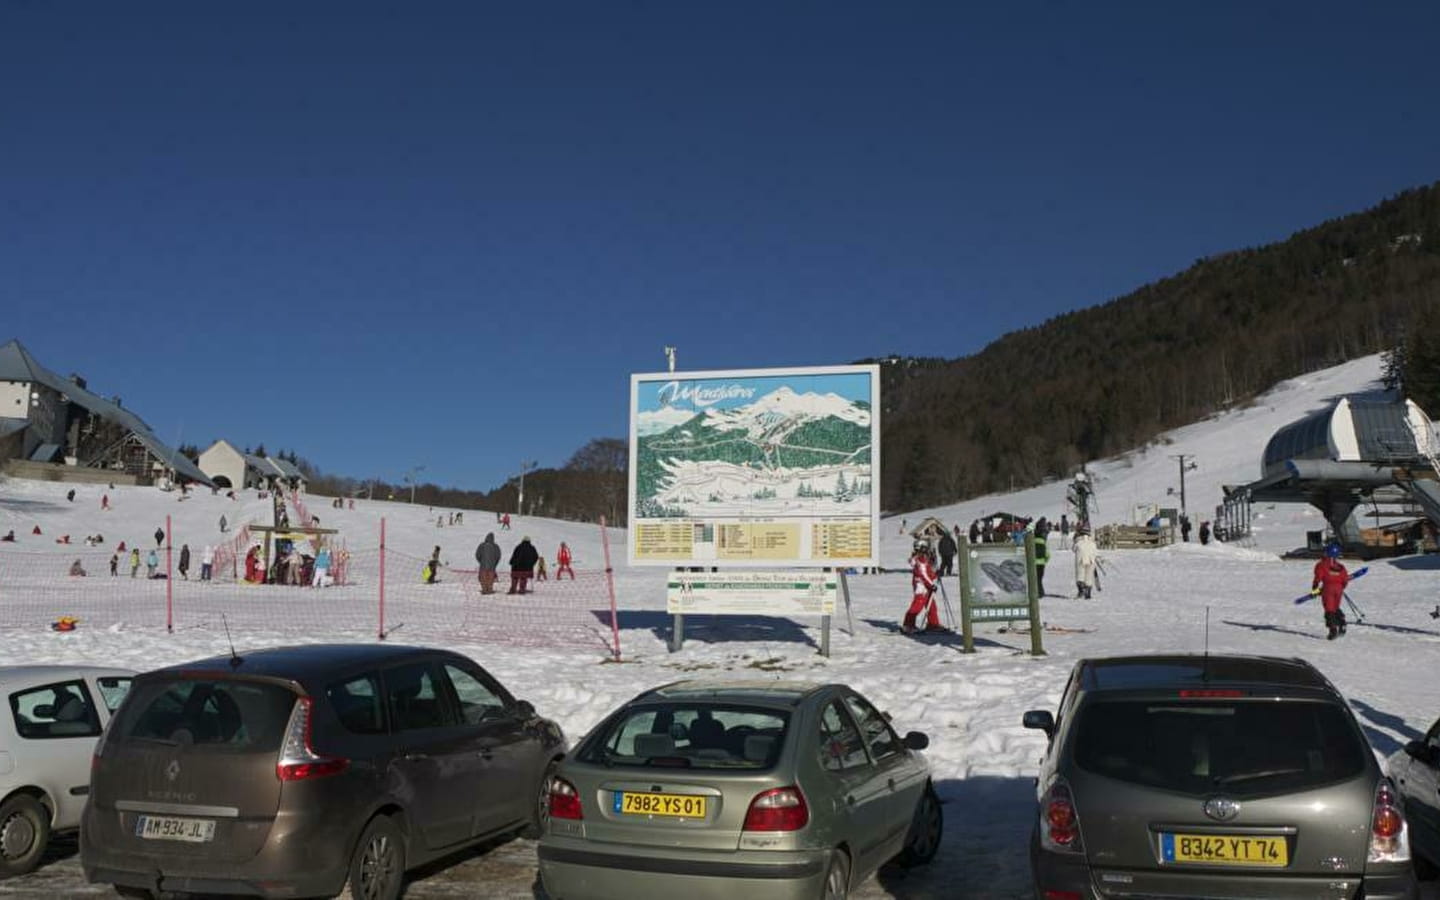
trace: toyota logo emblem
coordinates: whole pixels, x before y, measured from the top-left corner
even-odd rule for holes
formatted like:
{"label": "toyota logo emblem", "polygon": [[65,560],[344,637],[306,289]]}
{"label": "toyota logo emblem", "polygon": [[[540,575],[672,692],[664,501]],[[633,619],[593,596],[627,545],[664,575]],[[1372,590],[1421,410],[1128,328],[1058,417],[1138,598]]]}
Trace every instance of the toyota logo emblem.
{"label": "toyota logo emblem", "polygon": [[1228,798],[1217,797],[1208,799],[1203,806],[1204,815],[1221,822],[1233,820],[1238,814],[1240,810],[1239,802]]}
{"label": "toyota logo emblem", "polygon": [[172,782],[176,780],[180,772],[180,765],[178,760],[172,760],[167,766],[165,770],[166,779]]}

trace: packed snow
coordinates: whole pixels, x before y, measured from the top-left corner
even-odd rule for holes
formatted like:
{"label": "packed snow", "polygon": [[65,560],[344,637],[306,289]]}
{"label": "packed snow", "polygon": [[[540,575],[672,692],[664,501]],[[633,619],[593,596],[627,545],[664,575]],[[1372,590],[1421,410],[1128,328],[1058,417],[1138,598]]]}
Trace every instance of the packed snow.
{"label": "packed snow", "polygon": [[[1306,505],[1256,505],[1253,536],[1236,544],[1181,543],[1160,549],[1104,552],[1101,589],[1091,601],[1073,599],[1070,552],[1054,534],[1047,596],[1042,602],[1045,656],[1029,655],[1030,637],[997,623],[977,626],[976,653],[962,654],[958,637],[914,639],[898,633],[911,585],[904,568],[911,542],[905,531],[930,514],[965,529],[973,519],[998,511],[1060,520],[1067,485],[1062,482],[882,519],[882,559],[890,573],[850,577],[852,608],[838,616],[829,659],[820,655],[818,621],[687,616],[684,649],[668,652],[669,618],[664,614],[666,569],[616,567],[622,660],[573,647],[540,647],[400,632],[392,640],[448,645],[473,657],[544,714],[557,720],[573,743],[612,708],[646,688],[678,679],[719,675],[847,682],[891,713],[898,730],[929,733],[928,756],[947,817],[943,849],[931,867],[910,872],[887,868],[858,891],[856,897],[1021,897],[1029,895],[1026,849],[1043,735],[1020,727],[1024,710],[1053,707],[1074,662],[1082,657],[1167,651],[1265,654],[1309,659],[1348,696],[1378,755],[1390,755],[1440,717],[1440,620],[1430,614],[1440,599],[1440,556],[1372,560],[1369,573],[1349,591],[1364,615],[1341,640],[1327,641],[1318,604],[1291,602],[1309,589],[1311,562],[1281,558],[1325,522]],[[236,502],[201,489],[185,501],[153,488],[79,486],[8,479],[0,484],[0,534],[13,528],[20,542],[0,545],[0,663],[93,662],[143,669],[226,652],[226,635],[212,628],[180,631],[126,623],[65,633],[16,625],[5,616],[6,597],[48,585],[5,583],[4,553],[37,551],[54,554],[57,580],[74,548],[53,545],[50,536],[69,532],[75,541],[95,531],[146,549],[157,524],[172,515],[176,539],[197,547],[218,538],[217,519],[262,522],[270,507],[250,490]],[[1192,454],[1199,468],[1186,473],[1187,506],[1196,525],[1221,500],[1220,486],[1257,479],[1261,452],[1271,433],[1342,393],[1374,388],[1380,361],[1373,356],[1284,383],[1252,404],[1176,431],[1146,450],[1090,465],[1101,523],[1127,523],[1153,506],[1178,506],[1177,454]],[[330,509],[327,498],[308,497],[306,503],[354,547],[374,545],[383,516],[391,546],[423,560],[438,542],[447,556],[467,560],[484,534],[494,530],[506,554],[524,533],[549,557],[566,540],[581,571],[603,569],[601,537],[597,526],[512,516],[513,530],[498,531],[493,512],[467,511],[464,526],[435,527],[450,510],[361,500],[352,511]],[[533,875],[533,844],[517,840],[413,881],[406,896],[543,897]],[[316,626],[324,617],[313,614],[231,634],[238,651],[283,643],[376,639],[364,630],[336,633]],[[26,878],[0,883],[0,895],[102,893],[84,884],[72,855]],[[243,591],[290,591],[296,607],[326,604],[326,591],[251,586]],[[623,561],[624,534],[610,530],[610,553]],[[99,511],[100,494],[109,493],[113,511]]]}

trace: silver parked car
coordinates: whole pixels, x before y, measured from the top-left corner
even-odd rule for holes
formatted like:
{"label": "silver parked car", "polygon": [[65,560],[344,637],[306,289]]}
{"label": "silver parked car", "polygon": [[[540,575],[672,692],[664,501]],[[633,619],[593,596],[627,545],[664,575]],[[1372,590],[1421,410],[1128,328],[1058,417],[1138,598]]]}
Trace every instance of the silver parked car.
{"label": "silver parked car", "polygon": [[1416,870],[1420,877],[1431,879],[1440,875],[1440,720],[1436,720],[1423,739],[1409,742],[1389,759],[1390,770],[1400,789],[1410,832]]}
{"label": "silver parked car", "polygon": [[77,829],[87,797],[92,756],[96,741],[128,689],[134,673],[126,669],[86,666],[37,665],[0,667],[0,692],[6,707],[0,714],[0,878],[23,874],[37,867],[53,832]]}
{"label": "silver parked car", "polygon": [[944,821],[922,751],[929,740],[918,731],[899,738],[882,712],[845,685],[692,680],[657,688],[635,698],[598,724],[550,781],[550,823],[538,849],[544,890],[555,900],[639,900],[655,898],[775,900],[841,898],[891,858],[910,865],[928,862],[938,850]]}
{"label": "silver parked car", "polygon": [[1048,900],[1083,900],[1116,897],[1414,900],[1418,891],[1411,866],[1409,837],[1396,788],[1383,771],[1341,693],[1304,660],[1246,656],[1178,655],[1088,659],[1076,663],[1055,713],[1039,710],[1024,713],[1024,726],[1043,730],[1050,740],[1038,777],[1038,812],[1030,849],[1036,896]]}

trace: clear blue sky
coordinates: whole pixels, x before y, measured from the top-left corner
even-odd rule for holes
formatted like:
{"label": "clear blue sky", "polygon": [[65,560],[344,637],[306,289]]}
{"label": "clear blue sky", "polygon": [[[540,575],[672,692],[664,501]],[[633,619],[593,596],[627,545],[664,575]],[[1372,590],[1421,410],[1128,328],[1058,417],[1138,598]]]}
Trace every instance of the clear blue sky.
{"label": "clear blue sky", "polygon": [[483,490],[500,485],[526,459],[557,467],[590,438],[626,434],[629,374],[664,370],[663,346],[676,345],[681,370],[841,364],[887,354],[962,357],[1009,331],[1110,299],[1216,252],[1264,243],[1440,178],[1440,118],[1434,116],[1440,3],[1204,2],[1069,3],[621,2],[234,3],[0,1],[0,342],[15,336],[60,374],[79,370],[101,394],[119,394],[168,440],[206,444],[214,438],[295,450],[333,473],[392,479],[423,464],[422,480]]}

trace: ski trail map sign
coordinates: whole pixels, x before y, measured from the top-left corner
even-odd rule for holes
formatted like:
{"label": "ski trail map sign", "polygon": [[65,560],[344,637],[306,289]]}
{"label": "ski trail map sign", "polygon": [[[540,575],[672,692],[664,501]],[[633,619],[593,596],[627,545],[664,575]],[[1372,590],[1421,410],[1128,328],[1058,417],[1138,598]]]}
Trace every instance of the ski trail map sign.
{"label": "ski trail map sign", "polygon": [[877,565],[879,505],[879,366],[845,366],[808,368],[637,374],[631,377],[628,561],[632,565],[726,567],[844,567]]}

